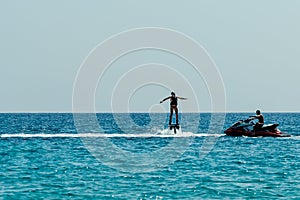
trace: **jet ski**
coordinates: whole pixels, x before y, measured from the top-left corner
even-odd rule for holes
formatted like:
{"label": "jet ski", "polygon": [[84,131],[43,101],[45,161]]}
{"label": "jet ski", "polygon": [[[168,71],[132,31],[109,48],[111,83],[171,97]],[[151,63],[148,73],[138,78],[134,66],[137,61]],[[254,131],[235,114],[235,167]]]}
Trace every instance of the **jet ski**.
{"label": "jet ski", "polygon": [[251,117],[245,120],[240,120],[235,123],[230,127],[224,131],[225,134],[229,136],[239,136],[258,137],[289,137],[292,135],[287,134],[282,132],[277,128],[279,124],[266,124],[254,132],[254,128],[255,124],[252,120],[256,119]]}

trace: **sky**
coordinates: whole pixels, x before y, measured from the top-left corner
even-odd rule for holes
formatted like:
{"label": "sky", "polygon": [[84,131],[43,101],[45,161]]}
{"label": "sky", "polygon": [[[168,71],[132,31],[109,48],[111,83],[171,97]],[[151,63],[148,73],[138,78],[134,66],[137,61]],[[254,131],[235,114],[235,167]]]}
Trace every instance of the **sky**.
{"label": "sky", "polygon": [[[300,1],[294,0],[285,1],[263,0],[240,1],[236,0],[219,1],[215,0],[194,0],[188,1],[160,0],[144,1],[137,0],[117,1],[80,1],[66,0],[40,1],[36,0],[20,1],[10,1],[0,0],[0,89],[1,93],[0,104],[0,112],[72,112],[74,84],[84,62],[95,48],[108,39],[125,31],[147,27],[159,27],[183,34],[191,38],[203,47],[217,68],[222,81],[215,83],[224,85],[226,112],[253,112],[257,109],[267,112],[300,112],[299,78],[300,70],[299,54],[300,50]],[[196,104],[198,107],[197,112],[210,112],[213,107],[209,88],[215,85],[207,85],[205,78],[197,75],[189,65],[179,57],[170,53],[156,50],[142,50],[125,55],[112,64],[98,83],[95,93],[95,108],[97,112],[163,112],[168,110],[168,103],[159,104],[160,100],[166,97],[172,89],[180,96],[188,97],[189,100],[180,102],[182,112],[192,112]],[[162,70],[170,69],[177,73],[172,88],[155,83],[136,86],[136,90],[125,91],[121,80],[136,81],[134,77],[129,80],[128,72],[136,67],[148,63],[161,64]],[[176,82],[180,78],[184,81],[191,81],[189,90]],[[117,106],[125,104],[122,109]],[[116,93],[111,95],[113,89]]]}

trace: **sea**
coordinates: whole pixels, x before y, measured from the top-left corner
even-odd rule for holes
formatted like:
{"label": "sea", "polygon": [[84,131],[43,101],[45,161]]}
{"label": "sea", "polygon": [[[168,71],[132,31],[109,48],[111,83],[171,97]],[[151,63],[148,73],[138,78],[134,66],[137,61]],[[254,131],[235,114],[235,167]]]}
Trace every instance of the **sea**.
{"label": "sea", "polygon": [[266,123],[279,123],[280,130],[292,136],[279,138],[267,137],[233,137],[224,135],[224,130],[238,120],[247,118],[254,113],[183,113],[179,116],[181,128],[175,133],[168,129],[168,114],[164,113],[17,113],[0,113],[0,199],[300,199],[300,122],[300,113],[263,113]]}

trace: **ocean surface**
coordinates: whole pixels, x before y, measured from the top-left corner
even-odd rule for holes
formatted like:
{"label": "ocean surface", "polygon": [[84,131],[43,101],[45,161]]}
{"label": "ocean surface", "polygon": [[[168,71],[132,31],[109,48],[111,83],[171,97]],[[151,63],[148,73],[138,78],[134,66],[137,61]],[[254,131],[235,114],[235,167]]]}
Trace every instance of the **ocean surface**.
{"label": "ocean surface", "polygon": [[[74,117],[72,113],[1,113],[0,118],[0,199],[254,199],[300,199],[300,122],[300,113],[264,113],[266,123],[279,123],[279,129],[293,136],[286,138],[254,138],[225,136],[223,131],[237,120],[246,118],[255,113],[233,113],[221,114],[199,113],[184,113],[180,115],[181,128],[176,135],[167,128],[168,115],[143,113],[121,114],[104,113],[98,114],[78,114]],[[221,121],[224,115],[226,121]]]}

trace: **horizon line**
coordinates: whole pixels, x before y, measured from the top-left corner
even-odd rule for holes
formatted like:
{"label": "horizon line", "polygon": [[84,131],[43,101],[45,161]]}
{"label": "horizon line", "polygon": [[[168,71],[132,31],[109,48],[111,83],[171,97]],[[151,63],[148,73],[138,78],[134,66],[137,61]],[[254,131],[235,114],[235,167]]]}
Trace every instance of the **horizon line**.
{"label": "horizon line", "polygon": [[[0,114],[19,113],[61,113],[80,114],[103,113],[113,113],[117,114],[136,113],[157,113],[161,114],[168,113],[170,112],[150,112],[142,111],[124,112],[109,112],[105,111],[97,112],[84,112],[86,111],[81,112],[63,111],[0,111]],[[255,110],[253,111],[227,111],[223,112],[219,111],[208,111],[190,112],[178,112],[181,113],[226,113],[251,113],[255,112]],[[261,113],[300,113],[300,111],[273,111],[266,110]]]}

